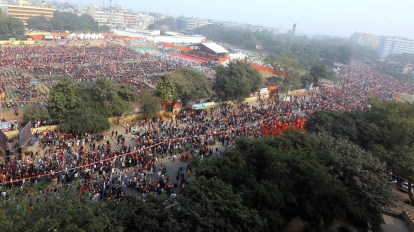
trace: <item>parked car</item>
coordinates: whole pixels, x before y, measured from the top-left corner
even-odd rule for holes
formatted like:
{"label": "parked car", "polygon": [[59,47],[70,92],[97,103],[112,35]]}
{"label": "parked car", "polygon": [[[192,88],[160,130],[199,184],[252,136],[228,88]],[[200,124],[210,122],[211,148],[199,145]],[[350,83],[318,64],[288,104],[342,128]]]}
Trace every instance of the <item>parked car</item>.
{"label": "parked car", "polygon": [[[408,186],[409,188],[408,182],[405,182],[401,184],[399,188],[401,191],[409,193],[408,192]],[[411,188],[411,192],[413,192],[414,185],[412,183]]]}

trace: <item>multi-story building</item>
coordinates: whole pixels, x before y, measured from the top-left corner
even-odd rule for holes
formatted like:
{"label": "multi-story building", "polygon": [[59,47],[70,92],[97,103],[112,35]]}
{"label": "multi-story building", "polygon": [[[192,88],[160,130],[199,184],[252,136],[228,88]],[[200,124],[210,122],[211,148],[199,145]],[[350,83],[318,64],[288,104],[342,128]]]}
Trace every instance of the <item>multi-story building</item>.
{"label": "multi-story building", "polygon": [[[142,18],[141,20],[142,15],[127,11],[119,7],[115,8],[109,8],[99,9],[94,5],[90,5],[87,9],[87,13],[93,17],[100,25],[106,25],[112,28],[121,29],[129,28],[141,30],[148,26],[148,22],[153,22],[153,18]],[[145,27],[141,27],[142,24]]]}
{"label": "multi-story building", "polygon": [[379,43],[377,49],[380,54],[381,58],[386,58],[388,55],[393,54],[414,53],[414,40],[398,37],[391,37],[387,36],[386,38],[385,36],[380,38]]}
{"label": "multi-story building", "polygon": [[28,19],[32,17],[39,16],[43,16],[49,19],[53,17],[53,15],[54,9],[48,7],[45,1],[41,1],[39,6],[36,6],[30,5],[28,1],[24,0],[19,0],[14,4],[10,4],[7,2],[3,3],[5,4],[0,4],[0,8],[5,15],[23,20],[26,23]]}
{"label": "multi-story building", "polygon": [[414,53],[414,40],[400,37],[386,36],[381,36],[363,33],[355,33],[351,36],[351,40],[361,45],[366,47],[370,47],[376,49],[380,55],[382,59],[386,58],[388,55],[393,54]]}
{"label": "multi-story building", "polygon": [[138,24],[137,29],[139,30],[143,30],[147,29],[149,25],[153,24],[154,22],[155,21],[153,16],[146,14],[141,13],[139,14],[138,15]]}
{"label": "multi-story building", "polygon": [[178,20],[177,18],[177,23],[178,31],[186,33],[192,33],[194,30],[195,29],[203,26],[212,24],[212,22],[205,20],[194,18],[179,18]]}
{"label": "multi-story building", "polygon": [[361,46],[368,47],[376,49],[378,46],[378,42],[379,44],[380,37],[372,34],[362,33],[354,33],[351,37],[351,41],[352,41],[361,45]]}

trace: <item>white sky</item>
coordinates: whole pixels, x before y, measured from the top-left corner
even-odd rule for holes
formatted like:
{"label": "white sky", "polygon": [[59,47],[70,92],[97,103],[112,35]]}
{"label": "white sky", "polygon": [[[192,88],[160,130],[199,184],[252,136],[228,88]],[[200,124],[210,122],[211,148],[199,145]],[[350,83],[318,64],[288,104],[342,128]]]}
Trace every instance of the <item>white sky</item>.
{"label": "white sky", "polygon": [[[402,36],[414,39],[414,0],[282,0],[210,0],[206,1],[190,0],[113,0],[113,4],[117,4],[129,9],[162,13],[177,16],[191,16],[236,22],[270,26],[287,30],[292,27],[293,23],[297,23],[297,33],[337,35],[347,37],[354,32],[362,32],[386,35]],[[110,0],[69,0],[69,2],[85,4],[94,3],[101,7],[104,1],[107,6]]]}

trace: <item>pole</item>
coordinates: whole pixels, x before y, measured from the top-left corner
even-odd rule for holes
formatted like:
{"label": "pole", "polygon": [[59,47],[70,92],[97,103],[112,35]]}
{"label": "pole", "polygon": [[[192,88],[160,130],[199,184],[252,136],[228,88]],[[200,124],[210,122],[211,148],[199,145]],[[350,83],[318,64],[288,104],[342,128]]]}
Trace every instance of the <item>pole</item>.
{"label": "pole", "polygon": [[297,23],[293,24],[291,35],[289,46],[289,51],[290,51],[293,41],[293,39],[294,37],[297,24],[295,24]]}

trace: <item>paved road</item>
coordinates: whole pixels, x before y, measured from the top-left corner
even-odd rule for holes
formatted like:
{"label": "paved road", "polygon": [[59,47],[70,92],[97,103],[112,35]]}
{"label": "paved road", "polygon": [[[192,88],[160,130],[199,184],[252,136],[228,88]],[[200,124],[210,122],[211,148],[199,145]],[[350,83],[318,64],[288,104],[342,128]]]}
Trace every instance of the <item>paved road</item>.
{"label": "paved road", "polygon": [[381,227],[384,231],[385,232],[410,232],[406,224],[403,220],[394,218],[386,215],[383,215],[383,216],[385,223]]}

